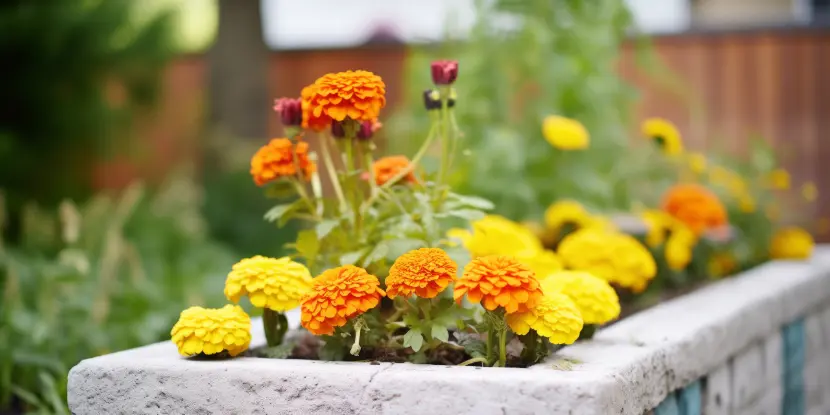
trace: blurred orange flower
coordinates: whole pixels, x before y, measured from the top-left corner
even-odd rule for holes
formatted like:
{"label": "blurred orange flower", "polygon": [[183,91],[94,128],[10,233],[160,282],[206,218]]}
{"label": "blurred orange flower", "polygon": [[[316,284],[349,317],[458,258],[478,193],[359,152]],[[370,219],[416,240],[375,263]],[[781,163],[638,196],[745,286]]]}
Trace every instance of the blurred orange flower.
{"label": "blurred orange flower", "polygon": [[481,302],[486,310],[492,311],[502,306],[507,314],[518,313],[523,313],[536,307],[543,295],[541,290],[540,284],[532,270],[512,256],[493,255],[473,259],[465,268],[462,276],[455,285],[453,296],[456,301],[460,301],[463,296],[467,295],[468,300],[476,303]]}
{"label": "blurred orange flower", "polygon": [[716,195],[701,185],[693,184],[678,184],[671,188],[664,196],[662,209],[690,227],[695,234],[699,236],[707,230],[721,227],[727,224],[727,216],[726,209]]}
{"label": "blurred orange flower", "polygon": [[[389,156],[378,159],[373,164],[373,169],[376,183],[379,187],[392,179],[402,171],[410,166],[411,162],[406,156],[399,155],[397,156]],[[400,179],[408,183],[414,183],[418,181],[411,170]]]}
{"label": "blurred orange flower", "polygon": [[386,105],[385,92],[385,85],[380,77],[368,71],[359,70],[327,74],[317,79],[313,85],[302,92],[304,113],[303,120],[305,125],[316,129],[315,126],[323,126],[322,120],[329,121],[326,126],[330,124],[330,120],[342,121],[348,118],[357,121],[373,121],[378,118],[379,112]]}
{"label": "blurred orange flower", "polygon": [[309,159],[308,152],[308,143],[300,141],[296,145],[286,138],[274,138],[267,144],[259,149],[252,158],[250,172],[255,183],[260,186],[283,177],[290,177],[298,174],[297,166],[305,179],[309,179],[312,173],[316,171],[316,164]]}
{"label": "blurred orange flower", "polygon": [[392,266],[386,279],[387,292],[390,299],[399,295],[407,297],[413,294],[422,298],[434,298],[448,286],[456,277],[458,266],[441,248],[421,248],[407,253],[398,258]]}
{"label": "blurred orange flower", "polygon": [[312,291],[301,300],[301,325],[315,335],[329,335],[333,333],[335,328],[344,326],[351,319],[377,306],[385,293],[381,288],[377,277],[368,273],[365,269],[350,264],[340,267],[328,270],[312,280]]}
{"label": "blurred orange flower", "polygon": [[311,99],[314,95],[316,85],[314,83],[303,88],[301,92],[302,127],[316,131],[322,131],[330,127],[331,123],[331,119],[325,114],[321,114],[317,116],[313,115]]}

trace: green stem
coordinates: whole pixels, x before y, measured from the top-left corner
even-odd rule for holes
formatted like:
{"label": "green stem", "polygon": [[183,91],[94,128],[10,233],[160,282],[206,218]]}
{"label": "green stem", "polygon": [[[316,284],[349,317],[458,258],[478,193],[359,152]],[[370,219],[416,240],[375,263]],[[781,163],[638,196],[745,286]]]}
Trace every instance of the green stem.
{"label": "green stem", "polygon": [[506,324],[499,330],[499,367],[506,367],[506,348],[507,328]]}
{"label": "green stem", "polygon": [[435,186],[436,190],[436,203],[440,203],[440,196],[443,191],[443,187],[446,183],[449,166],[450,146],[449,126],[450,122],[449,115],[449,103],[450,87],[442,87],[440,92],[441,96],[441,132],[442,148],[441,161],[439,171],[438,181]]}
{"label": "green stem", "polygon": [[355,236],[359,237],[361,225],[360,204],[360,190],[355,175],[354,148],[353,142],[355,138],[353,129],[344,127],[345,132],[346,130],[345,142],[347,173],[346,178],[348,198],[351,202],[353,211],[354,221]]}
{"label": "green stem", "polygon": [[281,345],[288,328],[288,322],[286,316],[282,313],[277,312],[267,308],[263,309],[263,324],[268,347],[275,347]]}
{"label": "green stem", "polygon": [[494,347],[493,347],[495,342],[496,331],[491,321],[490,326],[487,335],[486,343],[486,347],[487,361],[489,367],[495,362]]}
{"label": "green stem", "polygon": [[524,347],[521,353],[520,357],[523,362],[529,365],[538,362],[538,354],[537,350],[539,345],[538,335],[534,330],[530,330],[527,335],[519,336],[520,341],[522,342]]}
{"label": "green stem", "polygon": [[587,340],[592,339],[598,327],[596,324],[585,324],[579,336],[579,340]]}
{"label": "green stem", "polygon": [[487,359],[483,357],[475,357],[477,358],[472,358],[463,362],[458,365],[460,366],[465,366],[476,363],[487,363]]}
{"label": "green stem", "polygon": [[324,137],[320,142],[323,160],[335,193],[340,205],[340,211],[342,212],[346,206],[346,202],[337,173],[337,171],[335,167],[328,147],[331,140]]}
{"label": "green stem", "polygon": [[294,186],[298,193],[300,197],[306,204],[309,210],[310,215],[312,216],[314,220],[319,220],[316,208],[314,204],[309,197],[304,185],[304,184],[299,181],[299,179],[293,178],[290,181]]}

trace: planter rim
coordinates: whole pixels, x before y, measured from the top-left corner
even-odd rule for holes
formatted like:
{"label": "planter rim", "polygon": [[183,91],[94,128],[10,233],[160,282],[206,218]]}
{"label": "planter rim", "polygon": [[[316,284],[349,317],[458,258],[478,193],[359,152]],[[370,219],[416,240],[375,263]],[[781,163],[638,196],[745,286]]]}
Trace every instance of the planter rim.
{"label": "planter rim", "polygon": [[[707,374],[756,341],[830,301],[830,245],[818,245],[809,261],[773,261],[637,313],[597,333],[593,340],[568,346],[538,365],[528,368],[488,368],[380,363],[331,362],[252,358],[239,358],[222,361],[197,361],[179,356],[174,345],[169,341],[85,360],[71,370],[68,381],[68,401],[73,413],[219,413],[434,413],[501,413],[502,409],[524,413],[641,414],[656,407],[668,394]],[[265,343],[260,323],[254,321],[251,348]],[[299,314],[288,313],[292,327],[298,324]]]}

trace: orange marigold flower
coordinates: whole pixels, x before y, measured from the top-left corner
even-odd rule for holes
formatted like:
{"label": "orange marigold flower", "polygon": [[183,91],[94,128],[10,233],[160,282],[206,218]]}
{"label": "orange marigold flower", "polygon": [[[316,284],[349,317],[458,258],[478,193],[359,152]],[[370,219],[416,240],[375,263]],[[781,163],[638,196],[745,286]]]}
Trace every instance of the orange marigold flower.
{"label": "orange marigold flower", "polygon": [[453,296],[456,301],[460,301],[462,297],[466,294],[469,301],[477,303],[481,302],[486,309],[492,311],[499,307],[503,307],[508,314],[525,312],[535,307],[542,298],[542,291],[534,273],[530,268],[511,256],[492,255],[473,259],[465,268],[462,276],[455,285]]}
{"label": "orange marigold flower", "polygon": [[434,298],[448,286],[456,277],[458,266],[441,248],[421,248],[407,253],[398,258],[392,266],[386,279],[387,293],[390,298],[400,295],[407,297],[413,294],[422,298]]}
{"label": "orange marigold flower", "polygon": [[323,131],[331,126],[331,118],[326,114],[321,114],[317,116],[313,115],[311,99],[314,95],[316,85],[314,83],[303,88],[301,94],[302,127],[316,131]]}
{"label": "orange marigold flower", "polygon": [[[309,91],[304,91],[303,100],[308,106],[308,125],[312,125],[315,119],[324,118],[342,121],[348,118],[358,121],[372,121],[377,118],[381,109],[386,105],[385,92],[385,85],[380,77],[368,71],[359,70],[327,74],[317,79]],[[306,117],[304,113],[304,122]]]}
{"label": "orange marigold flower", "polygon": [[[405,156],[400,155],[396,156],[389,156],[378,159],[373,164],[373,169],[376,183],[379,187],[384,184],[400,173],[404,169],[409,167],[411,163],[409,159]],[[400,179],[408,183],[414,183],[418,181],[411,170]]]}
{"label": "orange marigold flower", "polygon": [[308,179],[316,169],[315,163],[311,161],[308,155],[308,143],[300,141],[296,145],[286,138],[275,138],[258,150],[251,160],[251,168],[250,172],[256,184],[260,186],[283,177],[295,176],[299,165],[303,178]]}
{"label": "orange marigold flower", "polygon": [[328,270],[312,280],[312,291],[301,300],[301,325],[315,335],[329,335],[333,333],[335,328],[344,326],[349,320],[377,306],[385,293],[379,286],[379,281],[377,277],[368,273],[365,269],[350,264],[340,267]]}
{"label": "orange marigold flower", "polygon": [[663,198],[663,210],[687,225],[699,236],[708,230],[724,226],[727,222],[727,214],[724,206],[715,194],[699,184],[678,184],[671,188]]}

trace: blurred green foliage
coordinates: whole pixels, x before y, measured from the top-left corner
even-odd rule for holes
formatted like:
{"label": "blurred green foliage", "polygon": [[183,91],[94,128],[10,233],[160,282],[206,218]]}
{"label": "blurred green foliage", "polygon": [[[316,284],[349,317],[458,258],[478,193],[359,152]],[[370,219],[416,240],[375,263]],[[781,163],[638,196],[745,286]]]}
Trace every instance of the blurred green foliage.
{"label": "blurred green foliage", "polygon": [[0,411],[52,413],[65,413],[66,377],[68,370],[82,359],[167,339],[180,311],[190,305],[219,306],[225,303],[221,288],[226,273],[238,257],[232,250],[207,238],[206,224],[200,214],[201,190],[188,180],[176,177],[156,192],[148,194],[141,185],[133,185],[117,196],[99,195],[80,206],[64,200],[56,213],[28,203],[23,214],[23,236],[20,245],[0,245],[0,372]]}
{"label": "blurred green foliage", "polygon": [[[499,0],[492,3],[479,2],[477,20],[468,40],[459,44],[448,43],[438,50],[427,48],[415,50],[409,60],[407,85],[422,89],[429,87],[429,62],[437,58],[458,59],[460,71],[455,87],[458,94],[456,113],[464,136],[460,172],[454,179],[461,192],[480,195],[495,202],[497,212],[513,218],[539,218],[547,205],[560,198],[575,198],[597,210],[628,210],[636,199],[641,201],[642,181],[662,174],[666,167],[649,151],[630,150],[629,108],[635,97],[634,91],[621,80],[617,72],[617,61],[621,45],[633,21],[622,0],[591,2],[568,0]],[[556,149],[543,139],[541,128],[543,117],[554,114],[575,118],[586,126],[591,136],[591,147],[586,151],[564,152]],[[426,112],[410,110],[423,119],[399,112],[390,122],[390,129],[397,133],[390,144],[396,151],[408,151],[409,133],[425,123]],[[420,89],[405,94],[420,99]],[[420,101],[413,100],[410,106],[421,106]]]}
{"label": "blurred green foliage", "polygon": [[153,102],[162,70],[173,52],[170,47],[171,31],[171,13],[158,13],[140,24],[133,22],[133,2],[96,0],[8,0],[0,3],[0,56],[3,62],[3,87],[0,91],[0,174],[12,214],[16,216],[22,203],[33,198],[43,203],[54,203],[66,196],[77,197],[89,194],[89,181],[87,168],[95,159],[124,145],[128,124],[133,116]]}

